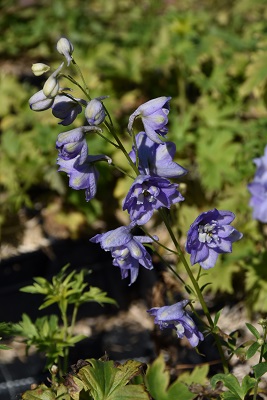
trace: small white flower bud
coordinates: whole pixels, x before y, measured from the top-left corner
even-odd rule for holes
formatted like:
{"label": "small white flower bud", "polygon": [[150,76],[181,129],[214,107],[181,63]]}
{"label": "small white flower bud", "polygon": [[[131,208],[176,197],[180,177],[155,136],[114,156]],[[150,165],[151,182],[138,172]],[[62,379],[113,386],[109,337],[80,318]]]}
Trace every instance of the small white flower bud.
{"label": "small white flower bud", "polygon": [[50,66],[47,65],[43,63],[36,63],[32,65],[32,70],[34,75],[36,76],[40,76],[50,70]]}
{"label": "small white flower bud", "polygon": [[57,70],[53,73],[51,75],[47,80],[44,85],[43,90],[44,95],[48,98],[52,98],[56,96],[58,94],[59,88],[59,82],[57,78],[57,77],[59,73],[63,67],[64,63],[62,63]]}
{"label": "small white flower bud", "polygon": [[55,375],[57,374],[58,370],[58,369],[57,365],[52,365],[51,369],[51,373]]}
{"label": "small white flower bud", "polygon": [[72,57],[71,55],[74,49],[74,48],[71,42],[66,38],[63,37],[58,41],[56,46],[59,53],[65,56],[67,62],[68,67],[72,59]]}

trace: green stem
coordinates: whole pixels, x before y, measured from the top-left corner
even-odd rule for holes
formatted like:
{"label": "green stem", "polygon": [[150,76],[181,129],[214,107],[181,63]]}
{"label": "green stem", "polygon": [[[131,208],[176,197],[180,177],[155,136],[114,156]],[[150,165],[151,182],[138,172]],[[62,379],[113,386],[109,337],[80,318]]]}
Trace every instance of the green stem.
{"label": "green stem", "polygon": [[178,255],[177,251],[171,249],[161,243],[150,234],[144,227],[145,226],[140,226],[140,227],[145,234],[149,237],[157,244],[161,247],[170,252],[176,255]]}
{"label": "green stem", "polygon": [[76,322],[77,314],[79,306],[80,305],[76,304],[75,303],[72,315],[70,330],[70,334],[72,337],[74,328]]}
{"label": "green stem", "polygon": [[180,282],[184,285],[186,284],[185,282],[174,269],[171,265],[167,262],[166,261],[157,251],[154,251],[154,252],[166,266],[170,269]]}
{"label": "green stem", "polygon": [[118,149],[119,149],[119,146],[110,140],[98,131],[95,132],[102,138],[111,144]]}
{"label": "green stem", "polygon": [[89,100],[91,100],[86,91],[79,83],[70,76],[63,74],[60,75],[64,77],[67,79],[72,83],[80,88],[81,90]]}
{"label": "green stem", "polygon": [[[67,311],[67,306],[64,304],[64,300],[62,304],[59,304],[59,307],[61,312],[61,316],[63,324],[63,330],[64,336],[63,334],[64,342],[67,341],[68,335],[68,330]],[[61,368],[60,375],[61,376],[62,376],[67,372],[68,364],[69,349],[67,345],[63,350],[64,354],[63,359],[63,364]]]}
{"label": "green stem", "polygon": [[134,171],[135,171],[136,175],[138,176],[140,173],[137,167],[130,157],[128,153],[122,143],[115,131],[115,130],[112,124],[111,126],[107,121],[104,124],[108,130],[112,135],[116,141],[120,149],[123,153]]}
{"label": "green stem", "polygon": [[[263,358],[264,350],[267,334],[267,327],[265,326],[264,325],[263,336],[263,343],[261,347],[259,362],[260,363],[262,362]],[[262,378],[258,378],[256,381],[254,388],[253,399],[254,400],[258,399],[257,398],[258,386],[261,379]]]}
{"label": "green stem", "polygon": [[121,168],[116,165],[112,162],[112,163],[109,164],[111,165],[119,171],[123,173],[125,175],[129,177],[134,180],[136,178],[134,177],[125,171]]}
{"label": "green stem", "polygon": [[91,100],[90,94],[89,93],[89,89],[86,83],[82,73],[78,65],[75,61],[76,60],[72,59],[72,62],[76,68],[81,79],[85,90],[85,93],[89,100]]}
{"label": "green stem", "polygon": [[159,211],[167,229],[176,248],[180,259],[182,262],[190,279],[192,283],[203,311],[209,323],[211,331],[213,335],[220,355],[225,373],[228,373],[228,367],[218,335],[213,331],[214,327],[214,324],[204,299],[203,295],[197,282],[185,257],[175,236],[173,232],[167,217],[165,209],[160,209]]}

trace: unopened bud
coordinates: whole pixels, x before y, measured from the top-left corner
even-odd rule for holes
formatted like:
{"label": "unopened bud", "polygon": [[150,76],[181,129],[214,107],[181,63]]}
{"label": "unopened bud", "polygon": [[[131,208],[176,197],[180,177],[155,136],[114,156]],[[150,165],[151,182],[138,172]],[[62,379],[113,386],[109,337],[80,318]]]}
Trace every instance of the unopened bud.
{"label": "unopened bud", "polygon": [[36,76],[40,76],[50,70],[50,66],[47,65],[43,63],[36,63],[32,65],[32,70],[34,75]]}
{"label": "unopened bud", "polygon": [[47,80],[44,85],[43,90],[44,95],[48,98],[52,98],[56,96],[58,94],[59,88],[59,83],[58,78],[57,78],[59,73],[63,67],[64,63],[62,63],[57,69],[54,73],[52,73],[50,77]]}
{"label": "unopened bud", "polygon": [[99,100],[104,98],[106,97],[102,97],[100,98],[96,98],[88,102],[87,106],[85,110],[85,116],[90,126],[91,125],[97,125],[101,124],[104,120],[106,115],[103,103]]}
{"label": "unopened bud", "polygon": [[57,365],[52,365],[51,369],[51,373],[55,375],[57,374],[58,370],[58,369]]}
{"label": "unopened bud", "polygon": [[67,62],[68,67],[72,59],[72,57],[71,55],[74,49],[74,48],[71,42],[66,38],[63,37],[58,41],[56,46],[59,53],[65,56]]}

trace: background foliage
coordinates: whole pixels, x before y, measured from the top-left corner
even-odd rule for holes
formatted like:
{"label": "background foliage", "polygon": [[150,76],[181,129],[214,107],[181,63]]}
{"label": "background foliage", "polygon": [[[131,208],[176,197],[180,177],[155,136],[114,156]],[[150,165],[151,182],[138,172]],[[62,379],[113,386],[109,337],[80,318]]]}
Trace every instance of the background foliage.
{"label": "background foliage", "polygon": [[[253,158],[261,156],[266,145],[267,111],[267,79],[266,2],[262,0],[186,1],[119,0],[115,1],[95,0],[65,0],[28,1],[3,0],[1,8],[0,21],[1,109],[1,175],[0,179],[3,234],[11,219],[21,208],[48,210],[60,199],[60,212],[63,217],[74,212],[82,215],[81,219],[69,218],[70,232],[76,236],[80,221],[89,229],[89,225],[101,220],[111,227],[115,226],[118,213],[114,215],[114,210],[119,208],[127,186],[125,178],[105,165],[101,167],[97,199],[87,205],[83,194],[69,189],[67,179],[63,174],[57,174],[55,141],[58,134],[65,130],[56,124],[50,110],[42,113],[34,113],[29,109],[28,100],[32,94],[41,89],[45,78],[32,76],[31,63],[42,62],[57,67],[60,59],[55,49],[55,42],[62,36],[68,37],[75,46],[75,59],[81,66],[92,96],[110,95],[105,104],[117,125],[118,131],[127,143],[126,127],[129,115],[142,102],[161,95],[172,96],[169,138],[177,144],[177,161],[189,170],[183,189],[186,201],[173,211],[173,218],[182,240],[194,218],[201,212],[215,207],[233,211],[237,217],[237,228],[244,233],[244,238],[229,257],[223,258],[207,277],[203,276],[203,284],[213,281],[207,289],[246,299],[250,311],[266,311],[266,256],[264,227],[252,220],[247,185],[254,175]],[[113,148],[97,138],[90,138],[89,146],[96,152],[108,154],[124,168],[128,167]],[[107,189],[114,197],[106,196]]]}

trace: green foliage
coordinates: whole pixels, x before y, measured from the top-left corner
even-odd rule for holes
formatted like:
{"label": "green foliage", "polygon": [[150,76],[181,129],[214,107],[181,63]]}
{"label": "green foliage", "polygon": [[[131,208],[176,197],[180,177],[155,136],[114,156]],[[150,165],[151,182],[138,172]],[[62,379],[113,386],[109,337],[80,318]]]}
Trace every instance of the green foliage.
{"label": "green foliage", "polygon": [[255,379],[248,376],[245,376],[240,385],[237,379],[234,375],[230,374],[215,374],[211,379],[211,384],[213,388],[216,386],[217,382],[222,381],[224,385],[227,389],[230,389],[227,391],[223,392],[223,398],[229,400],[238,400],[236,399],[244,400],[246,396],[255,385],[256,380]]}
{"label": "green foliage", "polygon": [[123,364],[116,364],[112,361],[106,361],[91,359],[84,361],[81,360],[77,363],[81,366],[73,373],[67,375],[64,382],[59,385],[54,385],[50,388],[42,384],[33,390],[26,391],[23,395],[23,400],[31,400],[35,399],[50,400],[64,397],[65,400],[75,399],[76,400],[82,399],[87,400],[122,400],[126,399],[149,400],[150,397],[143,384],[131,384],[131,380],[142,373],[143,364],[137,361],[131,360],[127,361]]}
{"label": "green foliage", "polygon": [[41,310],[55,303],[58,303],[60,310],[66,314],[68,305],[73,304],[77,307],[87,302],[97,302],[102,305],[103,303],[116,304],[114,300],[108,297],[105,292],[103,292],[98,288],[89,286],[91,287],[87,291],[88,283],[84,282],[85,276],[90,271],[83,269],[79,272],[75,270],[72,271],[67,275],[66,271],[69,266],[67,265],[60,271],[58,275],[53,276],[52,283],[42,277],[35,277],[33,285],[21,288],[20,291],[28,293],[45,295],[44,301],[40,307]]}
{"label": "green foliage", "polygon": [[166,370],[166,366],[162,353],[149,367],[145,377],[145,382],[149,392],[154,400],[189,400],[195,398],[195,394],[192,393],[189,388],[189,385],[197,383],[202,384],[206,383],[208,371],[208,365],[202,368],[196,367],[191,374],[183,374],[170,384],[170,373]]}
{"label": "green foliage", "polygon": [[22,320],[14,331],[18,335],[24,337],[27,345],[27,349],[34,345],[40,353],[45,353],[47,359],[46,366],[49,370],[53,364],[59,364],[61,356],[63,359],[66,349],[74,347],[76,343],[84,339],[85,335],[74,335],[66,333],[64,329],[60,326],[58,318],[56,315],[51,315],[38,318],[33,322],[28,315],[24,314],[22,316]]}
{"label": "green foliage", "polygon": [[[78,272],[74,270],[67,274],[67,269],[70,265],[66,265],[58,274],[52,277],[52,283],[42,277],[34,277],[34,284],[19,289],[23,292],[33,294],[40,294],[44,296],[43,302],[39,308],[40,310],[48,307],[56,303],[60,311],[61,319],[61,323],[56,315],[51,315],[40,318],[33,322],[28,315],[23,314],[21,322],[13,327],[12,333],[24,337],[28,349],[34,345],[39,352],[44,352],[47,358],[47,368],[50,369],[54,363],[59,366],[59,375],[62,375],[67,368],[68,356],[68,349],[86,337],[82,335],[74,335],[73,331],[76,321],[79,308],[82,304],[89,302],[96,302],[100,304],[107,303],[116,305],[115,301],[107,296],[106,292],[102,292],[98,287],[88,287],[85,277],[88,271],[82,270]],[[69,310],[70,306],[72,307],[71,318],[71,322],[68,324]]]}

